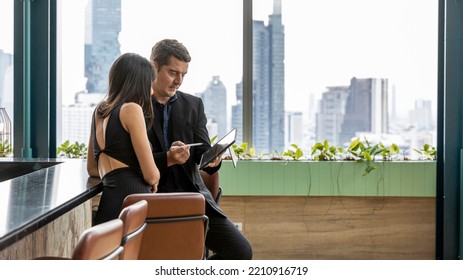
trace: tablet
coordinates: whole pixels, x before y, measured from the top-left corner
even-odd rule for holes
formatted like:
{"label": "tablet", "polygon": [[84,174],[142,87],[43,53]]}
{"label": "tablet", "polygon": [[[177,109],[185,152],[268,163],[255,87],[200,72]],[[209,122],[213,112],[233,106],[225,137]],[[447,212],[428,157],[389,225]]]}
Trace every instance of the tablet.
{"label": "tablet", "polygon": [[225,151],[235,143],[236,137],[236,129],[233,129],[229,132],[202,155],[200,162],[199,167],[200,170],[204,169],[206,166],[218,156],[225,152]]}

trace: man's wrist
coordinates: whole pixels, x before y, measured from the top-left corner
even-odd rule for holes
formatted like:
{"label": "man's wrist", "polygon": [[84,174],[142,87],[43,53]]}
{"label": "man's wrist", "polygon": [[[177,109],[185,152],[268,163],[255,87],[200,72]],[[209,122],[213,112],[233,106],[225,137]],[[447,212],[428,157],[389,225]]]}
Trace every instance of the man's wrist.
{"label": "man's wrist", "polygon": [[166,161],[167,167],[169,167],[175,164],[175,162],[173,158],[172,159],[170,151],[167,151],[166,156]]}

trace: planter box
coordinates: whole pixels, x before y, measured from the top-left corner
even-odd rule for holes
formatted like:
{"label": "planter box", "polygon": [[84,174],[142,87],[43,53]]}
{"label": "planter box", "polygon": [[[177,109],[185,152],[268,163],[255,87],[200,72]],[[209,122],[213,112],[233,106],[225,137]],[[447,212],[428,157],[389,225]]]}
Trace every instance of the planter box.
{"label": "planter box", "polygon": [[260,160],[239,160],[236,170],[230,161],[224,159],[220,172],[220,183],[225,195],[250,196],[387,196],[410,197],[435,197],[436,191],[436,161],[380,161],[371,163],[379,169],[377,169],[364,176],[366,163],[345,161],[322,162],[316,161],[282,161]]}

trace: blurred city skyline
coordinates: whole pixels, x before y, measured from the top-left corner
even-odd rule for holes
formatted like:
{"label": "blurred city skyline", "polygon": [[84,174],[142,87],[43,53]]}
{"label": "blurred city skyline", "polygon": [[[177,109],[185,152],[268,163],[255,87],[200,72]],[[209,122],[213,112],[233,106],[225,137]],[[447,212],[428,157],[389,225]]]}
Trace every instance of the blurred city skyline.
{"label": "blurred city skyline", "polygon": [[[405,0],[377,1],[360,0],[304,1],[282,1],[282,19],[285,27],[286,51],[285,58],[286,74],[285,79],[286,111],[308,111],[306,104],[312,94],[318,100],[327,87],[348,85],[351,78],[387,78],[395,88],[398,100],[397,109],[399,114],[404,114],[413,108],[414,101],[419,98],[430,100],[436,107],[437,72],[437,0]],[[212,0],[184,1],[180,0],[164,1],[122,0],[122,30],[120,34],[121,52],[136,52],[148,58],[152,46],[159,38],[176,37],[188,47],[193,57],[189,73],[180,89],[193,94],[204,91],[213,76],[219,76],[226,86],[228,103],[232,106],[235,101],[235,84],[241,82],[242,64],[241,1],[222,1],[218,13],[208,13],[207,17],[196,16],[194,21],[189,20],[187,26],[180,18],[191,18],[191,11],[209,7],[217,2]],[[84,24],[84,12],[88,0],[78,1],[60,1],[62,12],[62,36],[63,104],[72,103],[76,92],[85,89],[83,58]],[[253,19],[266,21],[272,12],[272,0],[254,0]],[[1,1],[0,6],[0,26],[12,26],[13,1]],[[12,53],[13,29],[2,28],[0,32],[0,48],[6,53]],[[225,36],[236,43],[226,50],[212,46],[210,41],[205,45],[197,43],[213,35],[220,41]],[[201,64],[209,65],[215,59],[216,68],[201,69]],[[178,7],[171,13],[160,13],[155,11],[163,10],[170,11],[173,7]],[[308,35],[301,36],[301,29]],[[190,30],[206,30],[197,33]],[[299,28],[302,19],[304,28]],[[422,67],[423,63],[432,67]],[[214,20],[221,24],[213,25]]]}
{"label": "blurred city skyline", "polygon": [[[348,86],[352,79],[387,79],[389,86],[390,117],[406,119],[418,100],[430,100],[434,117],[436,113],[437,81],[437,4],[434,0],[376,1],[359,0],[345,1],[294,1],[282,0],[282,19],[285,37],[285,111],[309,113],[312,117],[303,117],[311,128],[315,123],[314,115],[322,95],[329,87]],[[121,52],[136,52],[148,58],[152,45],[162,38],[176,38],[187,46],[192,56],[189,72],[179,90],[198,95],[204,92],[213,79],[219,79],[224,85],[227,93],[227,112],[236,102],[236,85],[240,83],[242,78],[242,1],[225,1],[211,13],[209,7],[215,4],[214,0],[187,1],[183,0],[161,1],[121,0],[121,30],[119,38]],[[58,1],[58,9],[61,13],[58,35],[61,76],[62,105],[74,104],[76,93],[85,90],[84,63],[85,25],[85,11],[88,0],[78,1]],[[262,21],[267,25],[269,16],[273,13],[273,0],[254,0],[253,19]],[[7,53],[12,50],[12,30],[3,28],[0,34],[0,49]],[[11,15],[1,15],[2,26],[12,25]],[[175,10],[175,14],[154,12],[158,10],[168,10],[173,6],[183,8]],[[0,7],[0,11],[12,10],[6,5],[4,1]],[[193,15],[191,9],[199,11]],[[6,22],[9,16],[11,23]]]}

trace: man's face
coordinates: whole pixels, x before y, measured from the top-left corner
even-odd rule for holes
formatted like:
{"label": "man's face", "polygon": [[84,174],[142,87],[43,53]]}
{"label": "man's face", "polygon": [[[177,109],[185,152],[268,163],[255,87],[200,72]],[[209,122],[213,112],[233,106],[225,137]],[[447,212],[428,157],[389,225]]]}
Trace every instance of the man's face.
{"label": "man's face", "polygon": [[185,75],[187,74],[189,64],[176,58],[172,56],[170,59],[169,64],[162,66],[160,70],[155,62],[154,66],[157,72],[157,77],[153,83],[153,87],[154,95],[158,102],[165,104],[175,93],[182,83]]}

